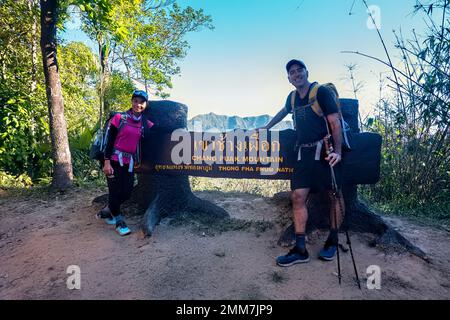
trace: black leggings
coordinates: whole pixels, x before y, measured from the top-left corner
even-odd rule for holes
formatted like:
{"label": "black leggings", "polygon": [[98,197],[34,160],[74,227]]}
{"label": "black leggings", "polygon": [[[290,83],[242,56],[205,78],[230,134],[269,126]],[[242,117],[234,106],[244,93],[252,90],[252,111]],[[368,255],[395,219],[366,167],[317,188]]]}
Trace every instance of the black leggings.
{"label": "black leggings", "polygon": [[121,214],[120,208],[121,204],[130,198],[132,193],[134,182],[134,172],[128,172],[129,166],[125,164],[122,168],[119,163],[111,160],[111,165],[114,171],[114,178],[107,178],[108,187],[109,191],[109,208],[113,216],[117,216]]}

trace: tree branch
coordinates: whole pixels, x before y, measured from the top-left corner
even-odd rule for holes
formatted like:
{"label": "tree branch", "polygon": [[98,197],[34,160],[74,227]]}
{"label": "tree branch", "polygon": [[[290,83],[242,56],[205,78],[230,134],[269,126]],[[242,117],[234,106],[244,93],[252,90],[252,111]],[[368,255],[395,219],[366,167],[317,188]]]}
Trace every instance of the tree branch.
{"label": "tree branch", "polygon": [[[356,51],[341,51],[341,53],[350,53],[360,55],[377,61],[393,69],[397,72],[399,73],[406,78],[408,78],[408,76],[404,73],[388,63],[378,58]],[[446,104],[450,103],[449,102],[449,101],[444,100],[433,92],[429,92],[419,83],[413,79],[409,79],[418,86],[426,92],[424,93],[428,93],[432,95],[437,99]],[[400,85],[397,79],[397,86],[401,86]]]}

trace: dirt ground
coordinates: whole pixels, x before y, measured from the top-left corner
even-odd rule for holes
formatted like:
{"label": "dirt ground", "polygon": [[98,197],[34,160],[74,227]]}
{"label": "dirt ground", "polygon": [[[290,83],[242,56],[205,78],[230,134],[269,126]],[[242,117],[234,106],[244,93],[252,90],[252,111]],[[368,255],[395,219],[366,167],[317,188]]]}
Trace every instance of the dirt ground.
{"label": "dirt ground", "polygon": [[[0,299],[241,299],[450,299],[450,231],[417,225],[403,220],[390,218],[391,222],[410,240],[429,254],[430,264],[407,253],[389,253],[368,245],[373,235],[351,234],[357,264],[363,287],[362,291],[358,290],[354,280],[353,268],[349,254],[342,253],[342,286],[338,285],[336,262],[321,262],[316,257],[327,234],[320,232],[313,233],[308,240],[308,247],[312,258],[310,263],[284,268],[275,266],[275,258],[287,251],[276,244],[281,231],[280,212],[287,212],[272,199],[245,194],[238,195],[215,192],[196,193],[199,197],[210,200],[226,209],[233,218],[273,224],[272,228],[251,227],[226,232],[210,231],[191,225],[180,225],[167,220],[162,223],[151,238],[144,238],[139,229],[140,217],[129,217],[127,221],[134,232],[129,237],[120,238],[111,227],[93,217],[101,206],[91,203],[94,198],[104,193],[104,190],[77,190],[55,197],[34,197],[15,196],[4,192],[0,194]],[[369,290],[366,285],[366,268],[371,265],[377,265],[382,269],[380,290]],[[81,268],[81,290],[67,289],[67,268],[72,264]]]}

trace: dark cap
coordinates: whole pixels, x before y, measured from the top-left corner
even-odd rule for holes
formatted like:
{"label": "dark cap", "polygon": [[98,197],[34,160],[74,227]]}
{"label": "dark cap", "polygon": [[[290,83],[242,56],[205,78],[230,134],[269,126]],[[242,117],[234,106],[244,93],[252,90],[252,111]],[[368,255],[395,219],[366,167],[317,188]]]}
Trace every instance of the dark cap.
{"label": "dark cap", "polygon": [[286,71],[289,72],[290,68],[294,65],[299,65],[301,67],[306,69],[306,66],[303,62],[299,60],[294,59],[290,61],[289,61],[286,66]]}
{"label": "dark cap", "polygon": [[139,90],[134,90],[133,93],[132,98],[136,97],[140,97],[142,98],[146,101],[148,101],[148,95],[145,91]]}

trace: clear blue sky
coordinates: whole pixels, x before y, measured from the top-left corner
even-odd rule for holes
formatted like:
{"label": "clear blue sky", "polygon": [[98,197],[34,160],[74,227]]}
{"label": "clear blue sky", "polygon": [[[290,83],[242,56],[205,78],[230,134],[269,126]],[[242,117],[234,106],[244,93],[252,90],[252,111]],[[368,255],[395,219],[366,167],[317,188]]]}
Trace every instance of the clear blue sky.
{"label": "clear blue sky", "polygon": [[[185,103],[190,107],[189,117],[210,112],[221,114],[245,116],[267,114],[274,115],[283,105],[289,92],[293,89],[287,81],[284,65],[291,58],[301,58],[309,68],[310,80],[322,82],[333,82],[337,84],[342,96],[352,97],[351,84],[348,80],[344,80],[347,74],[344,64],[355,63],[359,66],[356,74],[357,80],[364,81],[365,87],[360,93],[361,113],[366,114],[372,110],[378,94],[378,73],[389,71],[386,67],[362,57],[339,53],[344,50],[359,51],[385,59],[385,54],[375,30],[370,30],[367,26],[367,12],[361,0],[356,0],[352,7],[353,0],[284,0],[280,1],[258,0],[182,0],[177,2],[183,7],[188,5],[197,9],[203,8],[206,13],[212,15],[215,31],[205,30],[188,35],[187,39],[191,47],[186,58],[179,62],[181,74],[173,79],[174,88],[170,92],[170,99]],[[409,36],[411,29],[415,28],[420,33],[425,29],[421,16],[411,14],[416,0],[376,0],[367,4],[379,6],[381,15],[381,32],[396,61],[399,53],[393,49],[394,37],[392,31],[402,29],[405,36]],[[85,37],[69,30],[65,38],[86,41]]]}

